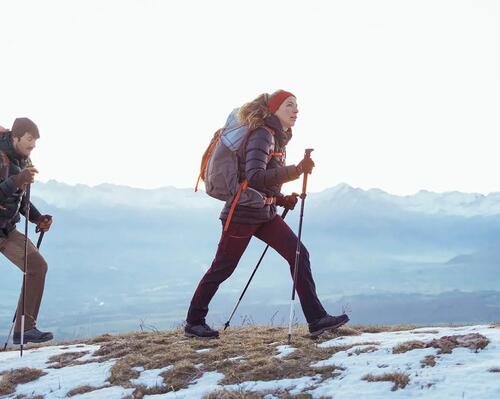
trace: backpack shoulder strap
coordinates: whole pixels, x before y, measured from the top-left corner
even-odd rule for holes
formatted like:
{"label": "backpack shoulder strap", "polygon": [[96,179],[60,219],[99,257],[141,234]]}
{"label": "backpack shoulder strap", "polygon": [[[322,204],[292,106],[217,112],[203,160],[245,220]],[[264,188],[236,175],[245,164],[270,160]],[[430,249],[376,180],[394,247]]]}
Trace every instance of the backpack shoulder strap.
{"label": "backpack shoulder strap", "polygon": [[3,169],[4,173],[3,180],[5,180],[8,178],[9,174],[10,161],[7,155],[4,151],[0,150],[0,156]]}

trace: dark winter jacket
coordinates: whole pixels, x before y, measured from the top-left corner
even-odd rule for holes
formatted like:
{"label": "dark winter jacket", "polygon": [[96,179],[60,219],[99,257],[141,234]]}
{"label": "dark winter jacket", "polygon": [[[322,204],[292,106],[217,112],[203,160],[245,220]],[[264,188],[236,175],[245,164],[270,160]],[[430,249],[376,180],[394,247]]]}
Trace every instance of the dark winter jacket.
{"label": "dark winter jacket", "polygon": [[[20,221],[20,213],[24,215],[25,199],[24,191],[17,188],[12,177],[16,175],[29,164],[29,159],[23,157],[16,152],[12,144],[11,132],[0,133],[0,237],[5,236],[14,229],[16,224]],[[30,213],[29,218],[31,222],[35,222],[41,215],[34,205],[30,203]]]}
{"label": "dark winter jacket", "polygon": [[[265,120],[265,125],[275,132],[274,139],[272,134],[263,127],[258,128],[251,132],[246,146],[240,155],[240,182],[247,178],[249,187],[255,189],[269,197],[281,196],[281,188],[282,184],[296,179],[300,176],[295,165],[285,166],[286,145],[292,137],[291,132],[284,131],[278,118],[273,115]],[[272,204],[259,208],[254,208],[243,206],[236,207],[230,223],[255,224],[263,223],[272,219],[276,214],[276,206]],[[221,213],[220,218],[223,222],[227,219],[231,205],[231,201],[227,201]],[[271,152],[282,153],[282,156],[270,157]],[[274,140],[274,148],[272,144]]]}

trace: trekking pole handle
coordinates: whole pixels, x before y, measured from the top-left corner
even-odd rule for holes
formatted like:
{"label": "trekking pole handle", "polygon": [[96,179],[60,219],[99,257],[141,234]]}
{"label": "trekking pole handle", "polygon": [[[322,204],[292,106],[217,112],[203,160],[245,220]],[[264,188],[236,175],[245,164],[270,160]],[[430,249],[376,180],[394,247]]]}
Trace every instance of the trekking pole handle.
{"label": "trekking pole handle", "polygon": [[[300,197],[302,200],[305,199],[306,196],[307,184],[308,173],[304,173],[302,189],[302,193],[301,193]],[[305,149],[305,152],[304,157],[310,159],[311,157],[311,152],[315,150],[311,148],[307,148],[309,149]]]}

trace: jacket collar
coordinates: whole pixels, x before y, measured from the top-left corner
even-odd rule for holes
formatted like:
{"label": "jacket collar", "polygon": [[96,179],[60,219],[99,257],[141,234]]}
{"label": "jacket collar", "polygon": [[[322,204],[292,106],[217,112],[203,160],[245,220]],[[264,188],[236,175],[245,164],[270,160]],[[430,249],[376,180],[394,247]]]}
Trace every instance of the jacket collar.
{"label": "jacket collar", "polygon": [[272,115],[264,120],[266,126],[272,129],[276,132],[275,138],[280,148],[281,147],[285,147],[292,137],[292,133],[291,129],[284,131],[279,119],[276,115]]}
{"label": "jacket collar", "polygon": [[26,162],[28,158],[21,155],[15,150],[13,145],[12,142],[12,136],[10,131],[4,133],[0,133],[1,140],[3,144],[1,149],[4,151],[11,161],[18,163],[22,163]]}

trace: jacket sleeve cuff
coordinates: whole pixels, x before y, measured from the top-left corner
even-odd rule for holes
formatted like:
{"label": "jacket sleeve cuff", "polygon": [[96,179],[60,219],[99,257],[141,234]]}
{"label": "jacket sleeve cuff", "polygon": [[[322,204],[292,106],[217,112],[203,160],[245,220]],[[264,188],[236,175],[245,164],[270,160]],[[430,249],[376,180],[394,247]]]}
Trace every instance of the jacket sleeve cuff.
{"label": "jacket sleeve cuff", "polygon": [[36,222],[42,215],[39,211],[35,206],[34,204],[30,202],[30,210],[29,221],[33,223],[37,223]]}

